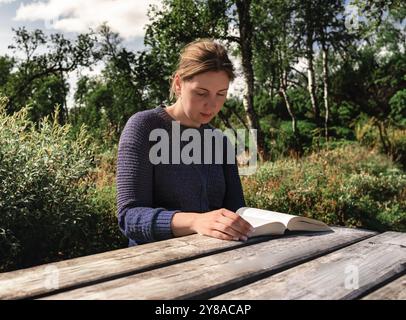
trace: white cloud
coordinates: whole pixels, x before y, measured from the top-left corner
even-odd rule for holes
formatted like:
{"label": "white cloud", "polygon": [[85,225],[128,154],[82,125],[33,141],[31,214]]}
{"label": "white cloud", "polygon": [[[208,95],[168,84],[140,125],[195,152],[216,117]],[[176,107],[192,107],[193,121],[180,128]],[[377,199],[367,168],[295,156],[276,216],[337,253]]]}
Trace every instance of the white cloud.
{"label": "white cloud", "polygon": [[2,4],[6,4],[16,1],[14,0],[0,0],[0,5]]}
{"label": "white cloud", "polygon": [[[43,20],[46,28],[69,32],[87,32],[89,28],[95,28],[106,21],[113,31],[118,32],[123,38],[128,39],[134,37],[144,37],[144,32],[143,28],[148,21],[147,12],[150,4],[155,4],[160,5],[161,1],[157,0],[135,0],[72,0],[68,1],[54,0],[45,0],[47,1],[34,2],[27,4],[21,4],[16,13],[15,21],[34,21]],[[9,0],[0,0],[1,1],[11,1]]]}

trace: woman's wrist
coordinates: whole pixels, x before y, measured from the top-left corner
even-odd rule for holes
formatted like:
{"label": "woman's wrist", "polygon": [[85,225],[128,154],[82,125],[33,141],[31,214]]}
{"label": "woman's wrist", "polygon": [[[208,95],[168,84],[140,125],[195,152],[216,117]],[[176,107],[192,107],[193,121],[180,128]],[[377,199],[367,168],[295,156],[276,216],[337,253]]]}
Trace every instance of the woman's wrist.
{"label": "woman's wrist", "polygon": [[199,214],[198,213],[190,212],[176,212],[173,216],[173,217],[171,221],[171,227],[173,235],[176,237],[184,236],[196,233],[196,227],[195,229],[196,221],[197,219]]}

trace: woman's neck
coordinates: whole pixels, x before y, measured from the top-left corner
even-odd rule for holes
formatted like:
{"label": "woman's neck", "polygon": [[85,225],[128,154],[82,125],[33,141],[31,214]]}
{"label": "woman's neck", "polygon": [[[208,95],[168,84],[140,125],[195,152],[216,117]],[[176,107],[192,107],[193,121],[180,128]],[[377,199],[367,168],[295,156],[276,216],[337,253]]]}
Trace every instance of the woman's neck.
{"label": "woman's neck", "polygon": [[174,119],[179,122],[183,125],[189,127],[199,128],[202,124],[194,122],[193,121],[189,119],[183,111],[182,104],[181,106],[181,102],[179,99],[173,104],[165,108],[166,112]]}

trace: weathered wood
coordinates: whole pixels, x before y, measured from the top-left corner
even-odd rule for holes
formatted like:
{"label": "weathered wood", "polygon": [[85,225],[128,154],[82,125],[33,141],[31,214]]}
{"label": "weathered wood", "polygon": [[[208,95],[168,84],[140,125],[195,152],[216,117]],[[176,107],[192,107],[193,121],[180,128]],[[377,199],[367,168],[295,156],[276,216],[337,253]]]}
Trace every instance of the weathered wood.
{"label": "weathered wood", "polygon": [[406,300],[406,275],[404,275],[391,282],[379,289],[369,294],[362,298],[362,300]]}
{"label": "weathered wood", "polygon": [[335,299],[355,299],[372,288],[405,271],[406,265],[406,233],[386,232],[301,265],[243,287],[218,296],[214,299]]}
{"label": "weathered wood", "polygon": [[0,299],[16,299],[27,298],[45,294],[52,291],[65,289],[71,287],[77,287],[85,284],[113,278],[139,272],[214,252],[239,247],[248,243],[261,241],[261,239],[251,239],[246,243],[231,241],[223,241],[218,239],[196,235],[177,238],[166,240],[134,247],[116,250],[104,253],[87,256],[15,271],[6,273],[0,274]]}
{"label": "weathered wood", "polygon": [[49,296],[43,299],[172,299],[205,298],[218,294],[219,290],[228,290],[242,284],[243,282],[256,280],[257,278],[315,257],[316,257],[377,234],[369,231],[343,228],[334,228],[332,232],[318,233],[309,233],[298,235],[290,235],[240,248],[149,271],[126,277]]}

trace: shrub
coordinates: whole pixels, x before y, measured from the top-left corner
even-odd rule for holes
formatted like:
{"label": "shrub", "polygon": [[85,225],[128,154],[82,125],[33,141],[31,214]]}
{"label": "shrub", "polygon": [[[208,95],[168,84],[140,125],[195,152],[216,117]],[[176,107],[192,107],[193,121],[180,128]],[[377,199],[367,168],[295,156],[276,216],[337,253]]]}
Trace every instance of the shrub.
{"label": "shrub", "polygon": [[[355,125],[355,134],[358,141],[363,145],[371,148],[375,148],[391,157],[396,162],[400,164],[406,170],[406,129],[399,126],[390,125],[386,127],[381,138],[378,127],[380,122],[374,118],[366,118],[365,116],[359,118]],[[382,137],[387,145],[383,145]]]}
{"label": "shrub", "polygon": [[401,125],[406,126],[406,89],[402,89],[397,92],[389,101],[389,103],[391,110],[389,117]]}
{"label": "shrub", "polygon": [[358,227],[381,231],[389,230],[406,231],[406,176],[402,170],[396,167],[390,159],[355,143],[343,145],[332,150],[324,150],[313,153],[299,160],[289,159],[280,160],[273,163],[267,163],[260,167],[255,175],[242,178],[245,197],[249,206],[317,218],[329,224],[336,225]]}
{"label": "shrub", "polygon": [[312,123],[305,120],[299,120],[297,123],[297,130],[296,134],[293,133],[291,121],[282,121],[277,129],[270,130],[269,138],[266,140],[268,144],[268,149],[270,152],[270,158],[274,160],[289,156],[297,157],[302,155],[306,150],[310,148],[314,142],[315,136],[316,126]]}
{"label": "shrub", "polygon": [[[95,197],[98,192],[89,176],[95,169],[94,156],[96,147],[89,139],[84,127],[72,138],[70,125],[61,126],[55,121],[45,118],[39,124],[38,129],[27,117],[29,109],[25,108],[11,116],[6,114],[4,97],[0,102],[0,266],[1,271],[31,266],[36,264],[54,261],[117,248],[124,244],[123,239],[118,231],[114,208],[110,202],[112,198]],[[53,119],[58,119],[57,112]]]}
{"label": "shrub", "polygon": [[406,171],[406,130],[404,129],[392,129],[389,131],[390,149],[390,155],[395,162],[399,163]]}

